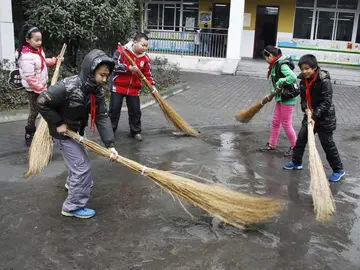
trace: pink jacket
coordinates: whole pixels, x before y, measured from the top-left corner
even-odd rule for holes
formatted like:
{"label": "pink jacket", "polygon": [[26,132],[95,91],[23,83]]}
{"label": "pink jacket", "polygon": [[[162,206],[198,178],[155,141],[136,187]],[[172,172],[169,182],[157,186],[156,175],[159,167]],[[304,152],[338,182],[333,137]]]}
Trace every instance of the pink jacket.
{"label": "pink jacket", "polygon": [[22,85],[27,91],[32,92],[40,93],[47,89],[48,75],[48,71],[47,67],[50,67],[55,65],[57,61],[57,57],[49,58],[45,58],[45,55],[41,48],[36,51],[31,48],[27,46],[23,46],[20,59],[18,61],[19,69],[22,81]]}

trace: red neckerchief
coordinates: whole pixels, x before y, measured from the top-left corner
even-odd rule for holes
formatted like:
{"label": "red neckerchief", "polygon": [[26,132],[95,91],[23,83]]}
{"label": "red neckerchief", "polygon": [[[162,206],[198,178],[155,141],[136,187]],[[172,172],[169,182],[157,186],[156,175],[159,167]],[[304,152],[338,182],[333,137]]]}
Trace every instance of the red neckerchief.
{"label": "red neckerchief", "polygon": [[318,71],[317,71],[314,76],[312,80],[310,82],[306,79],[305,78],[306,94],[306,98],[308,106],[308,108],[312,111],[311,101],[311,97],[310,90],[311,86],[313,85],[316,80],[318,76]]}
{"label": "red neckerchief", "polygon": [[38,54],[40,56],[41,62],[41,69],[42,71],[45,67],[46,62],[44,57],[43,55],[43,51],[41,47],[37,50],[34,49],[28,45],[24,45],[21,52],[23,53],[32,52],[30,53]]}
{"label": "red neckerchief", "polygon": [[267,77],[269,78],[271,73],[271,70],[276,61],[281,57],[283,56],[281,54],[279,55],[272,60],[269,64],[268,73]]}
{"label": "red neckerchief", "polygon": [[96,134],[95,124],[96,112],[96,102],[95,97],[93,93],[90,93],[90,128],[93,133],[94,137]]}

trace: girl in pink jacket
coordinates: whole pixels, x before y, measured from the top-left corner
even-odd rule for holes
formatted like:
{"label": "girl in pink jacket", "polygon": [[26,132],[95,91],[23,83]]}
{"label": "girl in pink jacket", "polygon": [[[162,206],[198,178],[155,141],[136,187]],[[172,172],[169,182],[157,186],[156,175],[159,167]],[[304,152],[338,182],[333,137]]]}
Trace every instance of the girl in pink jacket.
{"label": "girl in pink jacket", "polygon": [[35,126],[35,122],[38,115],[38,110],[36,104],[39,94],[47,88],[48,74],[48,70],[47,68],[55,65],[58,59],[56,57],[50,58],[46,58],[41,46],[42,44],[42,36],[39,29],[33,25],[25,24],[20,32],[19,41],[19,46],[15,56],[18,64],[23,86],[27,92],[28,96],[30,112],[28,118],[27,125],[25,128],[25,145],[30,146],[36,129]]}

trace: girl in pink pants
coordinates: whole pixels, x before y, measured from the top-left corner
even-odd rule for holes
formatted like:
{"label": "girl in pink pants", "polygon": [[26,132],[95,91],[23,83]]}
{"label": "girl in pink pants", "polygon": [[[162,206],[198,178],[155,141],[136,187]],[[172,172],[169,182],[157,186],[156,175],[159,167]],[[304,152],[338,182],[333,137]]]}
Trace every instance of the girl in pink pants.
{"label": "girl in pink pants", "polygon": [[293,70],[295,66],[292,61],[290,56],[283,56],[280,49],[270,45],[265,47],[263,53],[265,60],[269,63],[268,78],[271,78],[273,86],[272,92],[276,90],[277,88],[282,87],[282,92],[278,93],[274,98],[276,103],[272,123],[271,133],[269,141],[265,146],[260,149],[262,151],[274,151],[276,148],[281,126],[283,127],[288,138],[290,146],[288,151],[283,154],[286,156],[291,156],[293,147],[295,146],[296,140],[296,135],[292,123],[292,116],[297,100],[297,96],[300,94],[296,84],[296,76]]}

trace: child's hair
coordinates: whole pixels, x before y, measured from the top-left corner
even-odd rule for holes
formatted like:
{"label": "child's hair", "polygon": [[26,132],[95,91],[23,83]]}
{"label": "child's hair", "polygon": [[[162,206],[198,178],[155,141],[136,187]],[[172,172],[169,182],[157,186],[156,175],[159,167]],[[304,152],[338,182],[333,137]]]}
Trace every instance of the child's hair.
{"label": "child's hair", "polygon": [[36,33],[41,31],[36,27],[30,24],[25,24],[22,28],[19,35],[18,53],[18,59],[21,57],[22,47],[27,44],[26,38],[30,38],[32,34],[32,33]]}
{"label": "child's hair", "polygon": [[315,56],[311,54],[305,54],[307,55],[303,55],[299,60],[298,65],[301,69],[301,67],[303,64],[307,64],[310,68],[314,68],[312,69],[318,68],[318,64],[317,60]]}
{"label": "child's hair", "polygon": [[282,53],[281,49],[275,47],[271,45],[267,45],[264,49],[263,51],[263,55],[268,57],[268,56],[272,55],[276,57],[282,54]]}
{"label": "child's hair", "polygon": [[136,33],[136,35],[135,35],[133,40],[138,42],[142,40],[140,39],[145,39],[147,41],[149,39],[147,35],[145,33],[139,32],[140,33]]}

